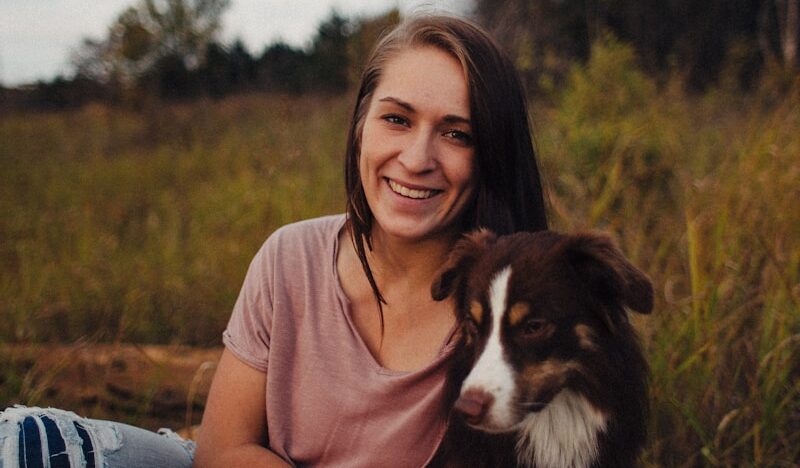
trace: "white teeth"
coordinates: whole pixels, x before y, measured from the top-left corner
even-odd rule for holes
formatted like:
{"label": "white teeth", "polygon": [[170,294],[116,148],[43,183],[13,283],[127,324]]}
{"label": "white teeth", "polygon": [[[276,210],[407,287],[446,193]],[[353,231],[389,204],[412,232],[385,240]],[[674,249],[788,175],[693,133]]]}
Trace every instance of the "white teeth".
{"label": "white teeth", "polygon": [[388,182],[390,187],[394,192],[406,197],[416,199],[426,199],[432,197],[437,192],[433,190],[422,190],[410,189],[399,184],[389,179]]}

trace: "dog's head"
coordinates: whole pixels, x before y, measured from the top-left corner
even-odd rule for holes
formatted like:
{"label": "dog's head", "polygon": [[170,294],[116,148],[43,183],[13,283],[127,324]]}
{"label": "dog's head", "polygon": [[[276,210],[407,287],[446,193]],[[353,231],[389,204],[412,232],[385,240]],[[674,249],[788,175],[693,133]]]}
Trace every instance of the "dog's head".
{"label": "dog's head", "polygon": [[581,395],[600,415],[608,403],[607,386],[616,384],[618,368],[628,358],[621,346],[636,346],[625,308],[648,314],[653,306],[652,287],[647,277],[631,264],[605,236],[594,234],[565,235],[553,232],[521,233],[499,237],[485,230],[470,234],[457,243],[432,287],[432,294],[436,301],[454,295],[468,374],[464,380],[456,406],[471,426],[487,432],[515,431],[528,415],[541,411],[559,394]]}

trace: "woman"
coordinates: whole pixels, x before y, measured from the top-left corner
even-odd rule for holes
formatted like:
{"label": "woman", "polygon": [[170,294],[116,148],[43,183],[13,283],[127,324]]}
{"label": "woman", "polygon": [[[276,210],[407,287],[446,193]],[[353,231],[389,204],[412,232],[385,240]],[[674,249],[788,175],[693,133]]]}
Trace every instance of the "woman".
{"label": "woman", "polygon": [[[423,466],[430,460],[444,433],[447,411],[443,403],[444,377],[454,331],[453,303],[432,301],[429,288],[453,241],[470,229],[485,226],[499,233],[546,229],[543,197],[528,124],[525,97],[511,63],[484,31],[466,20],[427,15],[404,22],[377,43],[363,75],[349,132],[346,160],[347,214],[294,223],[273,233],[253,260],[223,339],[226,346],[214,378],[194,454],[196,467],[321,465],[326,466]],[[9,409],[3,416],[14,424],[0,424],[0,444],[11,446],[21,461],[30,445],[22,444],[25,423],[33,433],[46,434],[52,420],[65,436],[72,461],[105,458],[108,466],[188,466],[194,449],[190,444],[119,424],[81,419],[67,413]],[[150,457],[148,462],[133,463],[142,453]]]}
{"label": "woman", "polygon": [[226,346],[207,403],[196,454],[196,466],[287,466],[289,461],[302,465],[355,466],[421,466],[430,460],[443,434],[447,414],[442,404],[444,375],[454,322],[451,302],[434,303],[429,288],[453,241],[465,231],[482,225],[501,233],[546,228],[543,199],[529,131],[525,98],[510,62],[484,32],[467,21],[444,17],[419,17],[402,24],[379,42],[365,69],[349,133],[346,164],[347,216],[328,217],[284,227],[269,239],[252,263],[224,339]]}

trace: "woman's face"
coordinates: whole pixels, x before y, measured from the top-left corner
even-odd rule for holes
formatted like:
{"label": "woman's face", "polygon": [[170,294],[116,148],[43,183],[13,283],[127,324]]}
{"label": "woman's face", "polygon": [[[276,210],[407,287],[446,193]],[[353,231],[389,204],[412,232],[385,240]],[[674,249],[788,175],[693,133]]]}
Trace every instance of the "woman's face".
{"label": "woman's face", "polygon": [[408,241],[416,241],[451,235],[459,225],[459,219],[470,202],[475,188],[474,173],[474,151],[467,84],[460,63],[450,55],[434,47],[417,47],[404,50],[386,63],[379,83],[372,95],[363,126],[359,170],[367,201],[375,219],[373,229],[391,237]]}

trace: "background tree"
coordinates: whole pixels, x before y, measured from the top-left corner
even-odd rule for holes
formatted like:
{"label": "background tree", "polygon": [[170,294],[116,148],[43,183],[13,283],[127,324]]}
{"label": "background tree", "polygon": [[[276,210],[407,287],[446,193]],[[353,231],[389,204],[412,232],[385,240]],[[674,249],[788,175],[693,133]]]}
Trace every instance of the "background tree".
{"label": "background tree", "polygon": [[800,49],[798,45],[800,41],[800,0],[774,0],[762,2],[758,18],[758,41],[761,52],[769,62],[782,64],[788,72],[797,72],[800,59]]}
{"label": "background tree", "polygon": [[328,93],[341,93],[357,85],[363,66],[372,48],[380,35],[399,22],[400,18],[399,11],[395,9],[375,17],[347,19],[334,11],[320,24],[315,35],[307,49],[295,48],[279,41],[268,46],[258,61],[260,88],[264,90],[295,93],[310,91]]}
{"label": "background tree", "polygon": [[202,63],[207,45],[213,41],[220,29],[222,15],[229,5],[231,0],[143,0],[139,7],[145,27],[154,34],[157,39],[155,49],[160,56],[173,55],[179,57],[184,61],[188,69],[197,69]]}
{"label": "background tree", "polygon": [[348,88],[348,74],[350,63],[350,58],[348,54],[348,43],[353,31],[353,24],[334,10],[327,19],[320,24],[313,40],[310,53],[311,65],[311,86],[320,91],[327,92],[342,92]]}
{"label": "background tree", "polygon": [[650,73],[677,71],[686,77],[690,88],[701,89],[716,82],[727,61],[735,60],[741,84],[746,85],[754,80],[764,61],[779,63],[792,73],[797,72],[800,31],[800,0],[604,0],[475,0],[476,19],[488,27],[513,56],[533,87],[539,87],[551,80],[562,82],[571,61],[586,59],[591,44],[608,32],[633,45],[641,64]]}
{"label": "background tree", "polygon": [[149,83],[158,82],[166,72],[183,74],[197,69],[204,64],[206,49],[214,40],[220,28],[222,15],[229,4],[230,0],[142,0],[135,6],[127,9],[121,13],[109,29],[107,38],[101,41],[86,39],[72,58],[78,75],[106,84],[118,84],[124,88],[144,82]]}
{"label": "background tree", "polygon": [[394,26],[400,22],[401,18],[399,10],[395,8],[382,15],[371,17],[363,18],[352,21],[352,31],[348,40],[348,54],[350,66],[348,72],[348,80],[351,87],[355,87],[359,84],[363,67],[366,63],[369,55],[379,38]]}
{"label": "background tree", "polygon": [[122,12],[109,28],[108,37],[104,40],[85,39],[79,49],[73,53],[72,61],[76,68],[77,76],[101,83],[113,88],[128,88],[135,84],[136,80],[148,71],[157,59],[154,51],[157,45],[157,39],[154,33],[145,26],[140,10],[131,7]]}
{"label": "background tree", "polygon": [[279,41],[267,46],[258,60],[259,87],[266,91],[286,92],[295,94],[303,92],[310,88],[310,57],[306,52]]}
{"label": "background tree", "polygon": [[216,42],[213,42],[207,46],[203,67],[198,71],[206,92],[212,96],[219,97],[232,93],[244,91],[253,87],[257,79],[257,64],[241,40],[237,40],[230,48]]}
{"label": "background tree", "polygon": [[474,13],[477,20],[488,28],[510,54],[531,90],[541,87],[552,88],[554,82],[564,81],[573,60],[583,60],[587,58],[595,30],[594,12],[597,8],[590,1],[580,0],[476,0]]}

